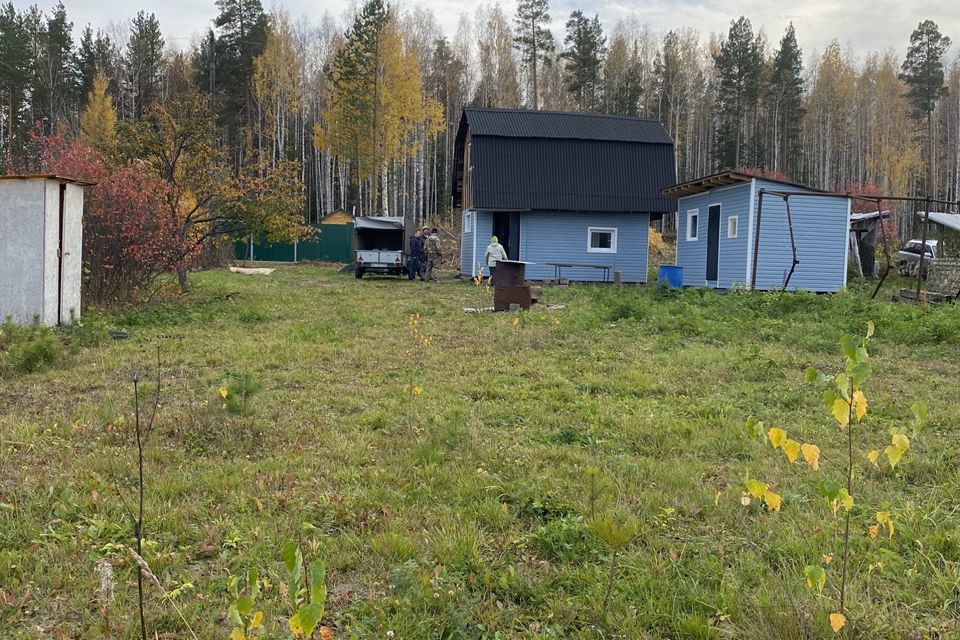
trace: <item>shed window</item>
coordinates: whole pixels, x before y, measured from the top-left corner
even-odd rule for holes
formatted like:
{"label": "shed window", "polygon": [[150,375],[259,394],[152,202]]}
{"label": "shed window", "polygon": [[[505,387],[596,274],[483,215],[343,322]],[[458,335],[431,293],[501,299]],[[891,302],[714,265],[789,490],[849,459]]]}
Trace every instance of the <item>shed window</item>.
{"label": "shed window", "polygon": [[472,141],[467,143],[466,151],[467,163],[468,171],[472,171],[474,167],[473,165],[472,152]]}
{"label": "shed window", "polygon": [[588,227],[588,240],[587,251],[595,253],[617,253],[617,228],[608,228]]}
{"label": "shed window", "polygon": [[472,233],[474,230],[474,224],[475,224],[473,212],[465,212],[463,219],[463,233]]}
{"label": "shed window", "polygon": [[694,209],[687,212],[686,237],[686,241],[694,241],[698,239],[699,215],[698,209]]}
{"label": "shed window", "polygon": [[727,231],[727,239],[734,239],[738,237],[738,216],[732,216],[728,218]]}

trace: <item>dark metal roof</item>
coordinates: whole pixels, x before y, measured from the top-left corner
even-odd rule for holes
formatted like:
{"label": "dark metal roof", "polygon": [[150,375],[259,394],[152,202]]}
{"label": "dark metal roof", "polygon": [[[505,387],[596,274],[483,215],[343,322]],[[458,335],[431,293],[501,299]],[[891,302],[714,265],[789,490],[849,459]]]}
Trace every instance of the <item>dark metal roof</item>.
{"label": "dark metal roof", "polygon": [[678,184],[663,189],[665,194],[675,197],[683,197],[707,192],[712,189],[751,181],[755,178],[761,180],[799,188],[811,191],[822,191],[801,184],[762,176],[757,176],[735,170],[728,170]]}
{"label": "dark metal roof", "polygon": [[469,132],[473,190],[472,207],[476,209],[549,211],[665,213],[675,211],[675,200],[662,191],[676,180],[673,142],[657,120],[593,114],[469,108],[464,110],[455,144],[453,186],[454,206],[462,206],[465,146]]}
{"label": "dark metal roof", "polygon": [[598,114],[485,108],[466,108],[463,115],[473,136],[485,136],[631,142],[672,145],[673,141],[657,119]]}

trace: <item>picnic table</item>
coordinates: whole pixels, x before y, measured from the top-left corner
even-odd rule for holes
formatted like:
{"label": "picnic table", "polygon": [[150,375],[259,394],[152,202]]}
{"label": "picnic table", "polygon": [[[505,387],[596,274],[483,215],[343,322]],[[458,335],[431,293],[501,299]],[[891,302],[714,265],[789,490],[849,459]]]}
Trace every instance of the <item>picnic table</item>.
{"label": "picnic table", "polygon": [[562,262],[545,262],[544,264],[548,266],[553,266],[555,270],[555,279],[558,284],[561,280],[562,272],[562,268],[591,268],[603,270],[603,282],[609,282],[609,273],[611,268],[609,265],[597,264],[572,263]]}

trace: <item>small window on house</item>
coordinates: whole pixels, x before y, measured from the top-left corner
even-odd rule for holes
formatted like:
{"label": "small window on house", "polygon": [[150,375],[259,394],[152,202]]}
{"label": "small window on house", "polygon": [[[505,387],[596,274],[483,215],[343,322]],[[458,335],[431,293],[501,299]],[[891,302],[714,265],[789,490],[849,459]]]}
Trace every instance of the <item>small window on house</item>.
{"label": "small window on house", "polygon": [[608,228],[588,227],[588,240],[587,251],[597,253],[617,253],[617,234],[618,230],[615,228]]}
{"label": "small window on house", "polygon": [[687,211],[686,238],[687,241],[694,241],[698,239],[699,213],[697,209]]}
{"label": "small window on house", "polygon": [[474,231],[474,214],[471,212],[465,212],[463,220],[463,232],[470,233]]}
{"label": "small window on house", "polygon": [[734,239],[738,237],[738,216],[732,216],[728,218],[727,231],[727,239]]}
{"label": "small window on house", "polygon": [[467,161],[468,171],[472,171],[474,167],[472,157],[472,142],[468,142],[466,150]]}

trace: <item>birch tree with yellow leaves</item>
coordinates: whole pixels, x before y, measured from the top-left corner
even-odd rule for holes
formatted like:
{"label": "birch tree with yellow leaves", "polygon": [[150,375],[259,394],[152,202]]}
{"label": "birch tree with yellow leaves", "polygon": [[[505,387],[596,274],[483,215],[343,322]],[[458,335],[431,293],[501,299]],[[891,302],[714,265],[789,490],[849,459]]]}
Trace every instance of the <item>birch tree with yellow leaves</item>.
{"label": "birch tree with yellow leaves", "polygon": [[288,15],[281,10],[272,15],[272,21],[264,52],[254,60],[254,72],[253,81],[258,119],[258,144],[261,154],[261,161],[272,169],[280,162],[288,159],[288,142],[295,142],[290,138],[297,135],[296,127],[292,127],[303,107],[303,94],[301,84],[301,72],[304,62],[296,47],[293,29]]}
{"label": "birch tree with yellow leaves", "polygon": [[347,165],[347,184],[339,187],[348,191],[347,205],[362,214],[372,213],[379,206],[377,213],[389,214],[390,189],[396,189],[396,162],[415,155],[428,136],[434,136],[443,130],[444,117],[441,104],[424,94],[419,62],[405,47],[395,13],[380,0],[369,0],[360,11],[333,57],[326,110],[322,114],[322,122],[314,127],[314,142],[318,149],[329,149],[339,165]]}

